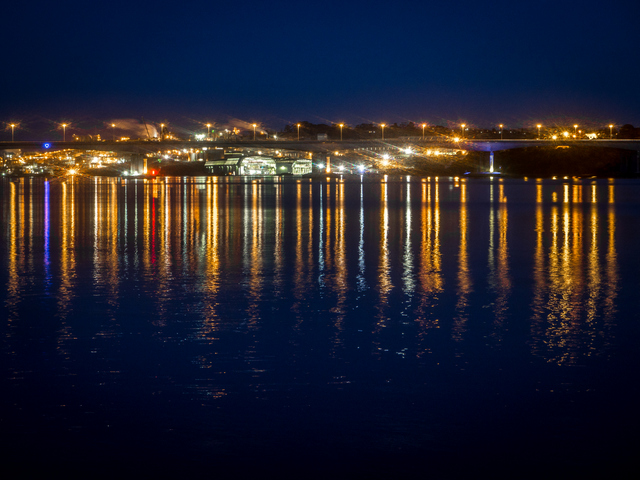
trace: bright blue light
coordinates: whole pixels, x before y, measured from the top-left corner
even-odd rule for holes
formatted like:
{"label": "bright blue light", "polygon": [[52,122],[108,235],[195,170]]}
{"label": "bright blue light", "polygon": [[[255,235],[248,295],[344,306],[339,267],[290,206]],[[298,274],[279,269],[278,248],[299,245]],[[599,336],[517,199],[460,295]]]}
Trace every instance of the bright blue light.
{"label": "bright blue light", "polygon": [[44,143],[43,146],[45,149],[49,149],[51,146],[51,144],[49,143]]}

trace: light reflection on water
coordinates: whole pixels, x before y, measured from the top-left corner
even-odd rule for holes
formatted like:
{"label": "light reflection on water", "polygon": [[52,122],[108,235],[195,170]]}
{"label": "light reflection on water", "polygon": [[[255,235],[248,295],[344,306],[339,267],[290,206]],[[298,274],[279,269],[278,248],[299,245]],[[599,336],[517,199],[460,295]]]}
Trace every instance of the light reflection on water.
{"label": "light reflection on water", "polygon": [[[565,335],[584,329],[583,318],[591,325],[600,316],[607,325],[614,320],[617,279],[615,184],[606,185],[607,211],[598,201],[598,185],[549,185],[552,194],[562,190],[562,202],[545,202],[544,183],[518,188],[531,190],[531,210],[536,223],[511,225],[504,182],[488,182],[487,227],[480,225],[478,216],[470,219],[469,204],[482,198],[469,198],[469,180],[455,183],[457,213],[447,198],[447,229],[456,220],[458,235],[446,231],[446,243],[457,244],[457,254],[446,259],[447,272],[443,272],[440,179],[421,181],[367,183],[331,182],[317,184],[302,182],[269,184],[258,181],[235,186],[213,179],[198,184],[187,181],[129,181],[102,179],[34,184],[32,180],[5,181],[3,210],[7,285],[6,307],[11,321],[18,320],[17,309],[24,297],[25,281],[49,296],[52,283],[57,284],[55,315],[64,322],[79,292],[88,290],[105,303],[101,313],[115,324],[123,285],[132,280],[139,282],[154,306],[153,322],[164,326],[181,289],[200,288],[207,306],[204,323],[215,323],[221,295],[221,267],[236,276],[237,286],[246,293],[243,309],[252,329],[264,321],[261,309],[269,288],[283,296],[290,290],[295,294],[294,311],[305,297],[315,296],[311,278],[318,277],[318,295],[332,303],[324,305],[338,331],[342,328],[350,292],[375,288],[376,327],[384,327],[389,320],[389,296],[399,288],[406,298],[402,315],[415,317],[422,330],[439,326],[442,321],[428,313],[445,287],[456,302],[452,335],[459,341],[467,323],[474,285],[486,285],[483,307],[493,312],[493,328],[498,335],[509,315],[513,263],[529,261],[524,254],[512,259],[509,242],[524,236],[535,238],[532,252],[532,325],[534,352],[541,353],[541,343],[553,350],[562,344],[569,358],[572,342]],[[470,262],[477,263],[483,242],[486,247],[486,273],[471,270]],[[76,282],[78,255],[82,255],[82,270],[91,269],[91,274]],[[583,191],[588,188],[590,207],[583,208]],[[42,283],[38,286],[34,269],[44,269]],[[366,264],[376,264],[374,279]],[[603,330],[587,335],[606,338]],[[474,193],[486,187],[474,185]]]}
{"label": "light reflection on water", "polygon": [[[286,404],[303,408],[308,391],[328,388],[328,395],[348,386],[360,394],[410,395],[435,381],[431,369],[443,369],[446,378],[472,367],[482,372],[487,383],[493,382],[484,360],[488,355],[524,369],[537,362],[559,368],[588,365],[599,357],[598,369],[621,349],[621,331],[630,332],[625,322],[637,316],[635,298],[622,287],[635,278],[637,233],[628,226],[637,219],[638,185],[622,181],[526,181],[403,177],[366,181],[361,177],[340,180],[278,179],[232,180],[214,178],[130,180],[118,179],[2,180],[0,249],[2,293],[4,384],[12,387],[14,406],[25,400],[19,395],[46,379],[49,365],[73,379],[84,402],[99,410],[90,400],[94,389],[127,389],[145,395],[186,395],[200,405],[212,405],[225,399],[280,399]],[[164,409],[180,418],[190,416],[182,409],[165,404]],[[575,389],[588,392],[592,385],[569,378]],[[444,404],[450,401],[444,379],[439,394]],[[427,415],[416,406],[407,409],[407,415]],[[31,354],[37,344],[48,360]],[[66,394],[58,392],[50,401],[60,401]],[[503,385],[494,394],[511,391]]]}

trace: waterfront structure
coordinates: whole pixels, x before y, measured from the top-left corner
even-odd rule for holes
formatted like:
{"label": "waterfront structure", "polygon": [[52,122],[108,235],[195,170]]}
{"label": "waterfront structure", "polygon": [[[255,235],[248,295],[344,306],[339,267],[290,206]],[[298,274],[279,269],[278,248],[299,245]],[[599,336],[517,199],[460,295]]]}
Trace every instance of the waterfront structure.
{"label": "waterfront structure", "polygon": [[[620,170],[629,173],[640,173],[640,140],[628,139],[575,139],[565,135],[544,139],[465,139],[445,137],[407,137],[381,140],[337,140],[319,141],[315,140],[223,141],[215,143],[215,148],[211,144],[185,140],[109,142],[100,141],[48,142],[0,142],[0,154],[5,173],[16,173],[16,168],[23,171],[29,163],[40,163],[44,165],[68,165],[72,167],[88,162],[78,160],[87,156],[100,158],[100,164],[127,162],[131,165],[129,174],[145,174],[144,162],[161,162],[165,160],[205,162],[204,166],[209,173],[220,175],[247,175],[300,174],[311,173],[313,166],[312,158],[318,159],[316,166],[319,170],[328,172],[333,158],[344,157],[344,173],[361,170],[358,165],[384,170],[410,167],[426,160],[445,165],[447,157],[451,161],[472,151],[487,152],[484,166],[478,165],[473,168],[486,169],[490,174],[496,170],[493,164],[494,152],[531,147],[580,148],[610,148],[635,152],[625,156]],[[296,157],[304,157],[307,161],[292,161]],[[319,167],[326,162],[326,168]]]}
{"label": "waterfront structure", "polygon": [[234,154],[222,159],[205,161],[205,167],[208,172],[217,175],[251,175],[255,176],[280,175],[302,175],[312,173],[313,165],[312,161],[308,159],[274,158],[263,156],[245,156]]}

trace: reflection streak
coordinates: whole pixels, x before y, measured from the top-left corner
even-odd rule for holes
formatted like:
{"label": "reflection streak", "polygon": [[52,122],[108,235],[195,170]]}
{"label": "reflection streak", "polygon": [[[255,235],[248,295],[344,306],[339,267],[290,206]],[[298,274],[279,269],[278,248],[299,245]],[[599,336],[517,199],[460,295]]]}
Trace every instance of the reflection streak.
{"label": "reflection streak", "polygon": [[458,255],[458,299],[456,305],[456,314],[453,325],[452,338],[457,342],[461,341],[467,329],[468,314],[467,310],[469,306],[469,296],[472,291],[472,282],[468,264],[467,239],[468,232],[467,193],[467,187],[466,182],[462,182],[460,186],[460,206],[459,221],[460,239]]}
{"label": "reflection streak", "polygon": [[[443,291],[444,282],[441,270],[440,231],[440,212],[439,185],[437,177],[434,183],[433,196],[431,190],[431,183],[423,184],[423,194],[421,226],[422,236],[421,241],[419,278],[421,290],[420,301],[416,309],[415,321],[418,325],[419,344],[425,343],[428,330],[440,327],[440,320],[435,316],[434,311],[437,305],[439,293]],[[417,356],[421,356],[431,351],[423,345],[418,349]],[[431,203],[433,199],[433,207]]]}
{"label": "reflection streak", "polygon": [[386,311],[388,307],[388,296],[393,287],[390,271],[389,247],[388,238],[389,230],[388,191],[388,183],[384,181],[381,185],[381,199],[382,205],[380,219],[380,246],[378,276],[378,289],[379,297],[377,309],[378,310],[377,321],[377,328],[386,326],[386,322],[387,318]]}

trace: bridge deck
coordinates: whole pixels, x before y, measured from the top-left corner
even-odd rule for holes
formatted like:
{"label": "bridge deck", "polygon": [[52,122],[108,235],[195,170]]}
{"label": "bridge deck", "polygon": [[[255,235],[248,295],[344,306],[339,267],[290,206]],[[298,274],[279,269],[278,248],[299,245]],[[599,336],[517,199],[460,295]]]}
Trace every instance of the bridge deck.
{"label": "bridge deck", "polygon": [[445,137],[433,137],[427,138],[413,137],[381,140],[332,140],[328,141],[306,140],[218,141],[214,142],[198,141],[173,141],[85,142],[40,142],[30,141],[0,142],[0,151],[9,150],[43,151],[68,149],[85,150],[114,151],[124,153],[143,153],[173,150],[196,149],[198,150],[220,148],[226,149],[237,148],[270,149],[316,152],[329,152],[338,150],[381,149],[394,149],[412,147],[427,147],[456,148],[465,150],[493,152],[503,150],[528,147],[555,146],[572,146],[613,148],[640,151],[640,140],[601,139],[597,140],[547,140],[513,139],[500,140],[492,139],[466,139],[456,142]]}

